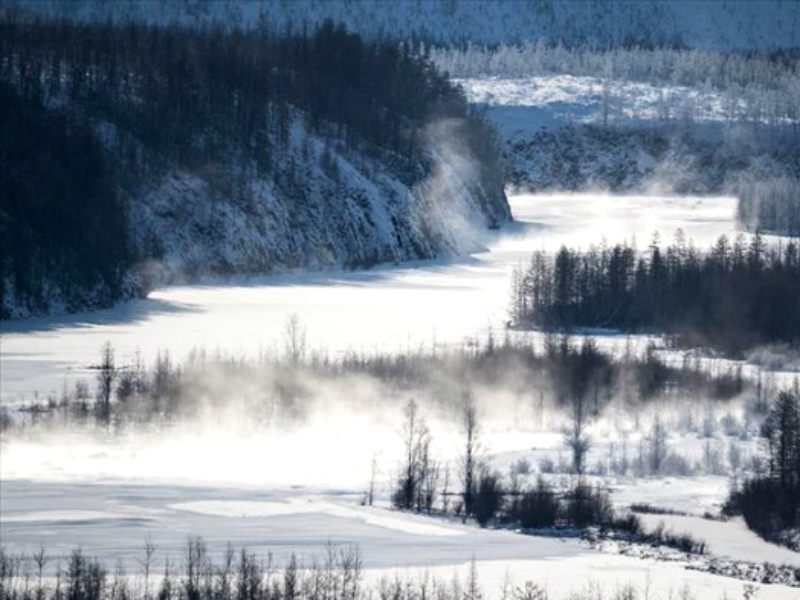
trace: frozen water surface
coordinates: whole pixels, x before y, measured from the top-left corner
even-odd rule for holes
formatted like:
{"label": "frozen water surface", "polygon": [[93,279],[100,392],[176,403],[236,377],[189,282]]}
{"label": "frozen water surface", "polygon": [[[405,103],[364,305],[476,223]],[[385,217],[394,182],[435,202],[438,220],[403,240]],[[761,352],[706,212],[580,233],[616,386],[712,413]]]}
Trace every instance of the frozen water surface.
{"label": "frozen water surface", "polygon": [[[308,558],[323,553],[326,543],[359,544],[370,581],[388,573],[419,575],[422,569],[447,579],[475,558],[487,596],[497,596],[506,577],[518,584],[530,579],[546,585],[555,599],[594,583],[612,591],[629,582],[667,595],[689,585],[700,598],[741,597],[743,582],[685,569],[683,564],[597,553],[577,541],[528,536],[359,505],[367,477],[364,455],[392,436],[391,423],[372,423],[365,414],[357,424],[351,415],[326,416],[326,428],[314,427],[270,439],[230,436],[230,432],[174,432],[167,440],[155,434],[99,442],[65,434],[56,439],[4,441],[0,466],[0,529],[6,549],[31,551],[44,541],[52,555],[64,554],[80,544],[88,553],[135,568],[145,535],[152,534],[163,557],[178,561],[188,535],[203,535],[213,552],[222,552],[227,542],[284,557],[293,550]],[[335,354],[350,350],[388,352],[436,344],[458,344],[504,325],[511,272],[535,250],[626,241],[646,248],[655,230],[668,242],[678,227],[698,246],[706,246],[722,234],[735,235],[735,199],[584,195],[512,196],[511,203],[518,224],[486,240],[486,251],[461,260],[421,262],[362,271],[283,275],[204,285],[175,286],[154,290],[147,299],[126,303],[108,311],[2,323],[2,399],[10,403],[61,390],[79,377],[92,378],[87,368],[97,358],[100,346],[110,340],[123,363],[139,351],[146,362],[165,349],[178,361],[194,348],[245,356],[279,351],[287,317],[295,312],[307,330],[310,346]],[[650,526],[663,519],[676,529],[703,533],[713,552],[732,559],[797,563],[796,554],[759,540],[739,522],[717,523],[694,516],[645,517]],[[682,508],[718,503],[727,488],[722,478],[634,481],[617,487],[615,502],[622,506],[639,500]],[[531,450],[527,431],[507,431],[488,440],[494,451]],[[797,589],[763,585],[758,598],[798,598]],[[558,446],[559,434],[538,437],[541,447]],[[602,336],[601,345],[622,343],[619,337]],[[361,456],[355,469],[342,465],[355,455]]]}
{"label": "frozen water surface", "polygon": [[656,230],[667,243],[679,227],[699,247],[710,245],[720,234],[735,235],[735,198],[582,195],[520,195],[509,198],[518,224],[486,239],[486,251],[461,260],[423,262],[355,271],[295,274],[235,280],[221,284],[174,286],[157,289],[145,299],[124,303],[111,310],[0,323],[2,338],[2,400],[9,403],[58,393],[77,378],[92,378],[86,367],[96,361],[103,343],[110,340],[121,363],[131,359],[137,351],[148,362],[160,351],[168,351],[178,360],[194,348],[252,357],[261,352],[280,352],[286,321],[295,312],[307,331],[309,346],[335,354],[349,350],[390,352],[434,344],[459,344],[492,328],[501,328],[506,321],[512,268],[527,262],[533,250],[556,250],[563,244],[579,247],[627,241],[645,249]]}

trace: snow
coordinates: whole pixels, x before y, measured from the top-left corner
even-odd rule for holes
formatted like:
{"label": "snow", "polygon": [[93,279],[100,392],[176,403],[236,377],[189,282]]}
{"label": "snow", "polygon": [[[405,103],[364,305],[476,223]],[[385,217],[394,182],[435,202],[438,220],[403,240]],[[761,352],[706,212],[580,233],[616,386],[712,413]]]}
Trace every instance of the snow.
{"label": "snow", "polygon": [[256,356],[261,352],[282,352],[285,325],[290,314],[296,314],[307,331],[309,346],[335,355],[349,350],[394,352],[439,344],[460,344],[494,327],[499,333],[506,320],[511,272],[515,266],[527,263],[533,250],[556,250],[563,244],[585,248],[592,244],[636,241],[639,248],[646,248],[656,230],[667,243],[679,226],[699,246],[713,242],[720,234],[736,235],[734,198],[713,198],[557,194],[540,196],[522,195],[509,199],[518,224],[483,239],[488,250],[460,259],[415,262],[366,270],[287,274],[258,278],[234,278],[226,282],[164,287],[151,292],[147,299],[122,303],[113,309],[0,323],[3,380],[0,398],[6,403],[32,399],[34,393],[59,395],[65,384],[71,387],[76,379],[94,379],[87,367],[96,360],[103,342],[110,341],[123,365],[139,353],[148,364],[159,351],[169,351],[174,360],[182,360],[193,348],[237,356]]}
{"label": "snow", "polygon": [[[686,568],[686,562],[667,562],[598,552],[573,539],[542,538],[500,530],[487,530],[433,518],[359,506],[343,493],[317,491],[309,498],[307,491],[256,488],[135,485],[110,482],[88,484],[42,483],[10,480],[1,487],[3,541],[7,550],[35,550],[43,539],[53,560],[79,545],[87,552],[136,572],[144,537],[149,534],[157,545],[156,564],[168,557],[174,564],[179,561],[188,535],[203,534],[212,557],[219,559],[227,541],[263,554],[270,551],[280,563],[293,551],[306,563],[323,556],[327,543],[342,545],[357,544],[364,562],[366,583],[377,583],[382,577],[436,577],[447,583],[456,577],[465,582],[471,560],[475,560],[480,585],[487,599],[499,598],[503,586],[522,586],[528,580],[545,587],[553,598],[567,598],[569,593],[595,586],[607,594],[631,584],[641,592],[648,588],[651,598],[676,597],[686,585],[699,598],[740,597],[744,582]],[[796,600],[798,590],[776,585],[759,585],[759,598]],[[95,513],[93,521],[71,519],[82,505],[87,517]],[[124,521],[111,516],[136,513],[138,519]]]}
{"label": "snow", "polygon": [[[591,552],[576,541],[532,538],[507,531],[491,530],[373,507],[360,507],[355,501],[357,494],[332,490],[308,490],[247,486],[148,485],[107,481],[90,483],[47,483],[4,479],[0,495],[3,509],[2,516],[3,543],[9,551],[35,548],[43,538],[48,540],[48,552],[61,556],[79,545],[87,552],[113,562],[120,559],[133,570],[144,536],[149,532],[158,546],[160,557],[179,558],[188,535],[203,535],[211,552],[219,556],[227,542],[263,553],[271,550],[280,561],[293,551],[305,558],[321,555],[327,543],[358,545],[367,568],[388,568],[459,564],[467,562],[475,555],[478,559],[561,558]],[[70,522],[36,518],[40,511],[51,517],[57,504],[60,511],[89,510],[117,513],[137,513],[137,521],[97,520],[93,527],[70,527]],[[6,520],[6,514],[17,514],[17,520]]]}
{"label": "snow", "polygon": [[[785,547],[767,542],[749,529],[741,518],[735,518],[728,521],[717,521],[694,516],[642,514],[640,517],[643,523],[648,529],[652,529],[663,523],[666,530],[679,534],[688,532],[694,538],[706,541],[712,555],[737,561],[745,561],[755,563],[769,562],[776,564],[786,564],[800,567],[800,554]],[[688,487],[692,484],[687,482],[684,486]]]}
{"label": "snow", "polygon": [[[0,465],[0,525],[8,551],[33,550],[45,539],[51,552],[62,556],[79,544],[89,553],[135,568],[145,534],[153,535],[161,557],[179,558],[188,535],[203,535],[213,553],[221,553],[227,542],[283,557],[293,550],[306,558],[321,555],[327,542],[359,545],[371,582],[385,575],[433,573],[448,579],[474,557],[488,598],[496,597],[508,572],[518,586],[528,579],[546,585],[555,599],[594,584],[613,591],[630,582],[663,598],[689,584],[699,598],[742,595],[742,581],[685,568],[687,564],[603,553],[575,539],[541,538],[361,505],[372,451],[380,449],[379,491],[384,499],[400,449],[395,414],[376,415],[341,401],[371,392],[348,383],[347,390],[331,389],[331,405],[309,416],[305,426],[284,431],[250,429],[233,415],[161,431],[116,437],[84,432],[4,440]],[[667,240],[677,225],[703,246],[723,233],[735,235],[734,199],[560,194],[511,198],[518,225],[487,240],[489,251],[453,261],[420,262],[364,271],[285,275],[213,285],[174,286],[157,290],[146,300],[124,304],[111,311],[2,324],[3,402],[14,402],[22,395],[55,390],[78,377],[89,378],[101,343],[110,339],[123,362],[139,347],[147,360],[158,349],[168,349],[178,361],[195,346],[243,357],[279,350],[287,315],[298,313],[313,346],[331,351],[415,349],[420,344],[456,344],[503,322],[511,269],[527,260],[532,250],[636,240],[641,248],[657,228]],[[729,486],[726,476],[592,479],[610,487],[617,507],[640,501],[691,513],[692,517],[645,516],[649,526],[666,519],[676,530],[686,527],[704,536],[714,554],[734,559],[796,563],[790,551],[762,542],[735,520],[724,523],[698,518],[705,511],[717,512]],[[561,432],[550,420],[535,421],[528,412],[504,415],[512,421],[486,422],[485,440],[494,464],[504,470],[521,456],[536,461],[563,452]],[[629,415],[610,412],[593,425],[591,464],[606,453]],[[670,437],[671,447],[696,459],[704,441],[694,433],[675,430]],[[429,423],[444,459],[456,460],[454,432],[443,434],[446,423]],[[761,586],[760,598],[797,598],[797,592],[781,586]],[[705,407],[653,407],[667,420]],[[626,344],[620,336],[600,336],[601,346]],[[737,412],[735,404],[718,410]]]}
{"label": "snow", "polygon": [[699,477],[670,477],[637,479],[615,486],[614,500],[618,506],[627,507],[633,504],[646,504],[668,510],[687,513],[699,517],[705,513],[718,514],[721,507],[720,503],[727,496],[730,486],[730,478],[719,476],[703,476]]}
{"label": "snow", "polygon": [[353,508],[312,497],[292,498],[289,502],[242,501],[198,501],[173,504],[169,508],[220,517],[238,517],[242,518],[269,517],[303,514],[320,514],[358,520],[367,524],[413,535],[434,537],[463,535],[466,530],[437,525],[432,520],[408,515],[399,515],[384,509],[368,507]]}
{"label": "snow", "polygon": [[[679,119],[683,113],[690,110],[695,123],[714,122],[725,122],[731,114],[732,107],[720,92],[702,91],[682,86],[658,86],[637,82],[610,80],[598,77],[563,75],[544,76],[515,78],[497,77],[454,79],[462,87],[471,103],[490,107],[489,116],[491,121],[499,130],[504,140],[511,142],[522,139],[540,129],[571,123],[602,123],[604,110],[604,89],[608,95],[608,121],[620,125],[628,125],[659,120],[665,115]],[[745,106],[739,100],[738,110]]]}
{"label": "snow", "polygon": [[[254,206],[213,202],[206,183],[186,173],[173,173],[133,204],[139,242],[154,234],[165,241],[165,259],[153,269],[174,275],[201,265],[265,270],[302,264],[317,268],[338,267],[352,254],[399,262],[413,257],[411,240],[451,259],[398,264],[361,271],[294,273],[161,287],[142,299],[103,311],[2,323],[0,402],[11,404],[59,392],[79,379],[90,379],[101,344],[110,340],[123,364],[139,352],[146,362],[165,349],[178,361],[197,348],[239,357],[279,352],[288,316],[297,313],[313,347],[337,355],[349,351],[398,351],[433,345],[454,345],[504,326],[511,270],[527,261],[531,251],[627,242],[643,249],[657,230],[666,242],[679,227],[698,246],[707,246],[722,234],[736,236],[735,198],[585,194],[520,195],[510,199],[517,225],[495,234],[480,234],[476,201],[462,191],[471,166],[448,147],[435,148],[440,164],[432,178],[413,191],[373,164],[355,164],[336,153],[333,159],[350,189],[339,228],[362,228],[345,249],[325,218],[315,222],[303,240],[289,225],[285,204],[268,181],[250,181]],[[575,539],[535,537],[360,504],[371,450],[381,448],[389,458],[397,448],[395,423],[348,407],[316,414],[300,429],[279,432],[243,431],[224,421],[118,438],[69,433],[2,442],[0,518],[5,549],[30,552],[45,540],[49,552],[63,556],[76,546],[133,570],[149,533],[158,546],[158,560],[179,557],[188,535],[202,535],[218,557],[227,542],[284,559],[291,551],[308,560],[323,553],[326,543],[359,545],[369,582],[393,576],[464,578],[474,559],[486,598],[499,597],[503,586],[535,581],[557,599],[594,587],[608,595],[632,583],[647,598],[676,598],[688,587],[697,598],[741,597],[744,582],[692,569],[685,559],[673,562],[603,553]],[[579,3],[560,3],[552,24],[510,2],[395,2],[375,11],[373,2],[298,2],[272,4],[219,2],[200,5],[192,20],[252,24],[263,11],[278,11],[279,22],[311,14],[320,19],[331,15],[364,32],[426,33],[436,39],[453,39],[454,33],[485,42],[538,38],[560,31],[567,40],[592,31],[594,41],[618,42],[632,32],[653,36],[681,35],[690,45],[714,48],[769,48],[800,45],[797,3],[692,2],[612,4],[594,32],[599,14]],[[488,78],[459,80],[472,103],[490,106],[489,117],[507,142],[526,141],[537,131],[573,123],[599,123],[604,118],[603,88],[609,89],[611,120],[630,126],[692,109],[695,122],[720,124],[730,109],[718,93],[558,74],[522,79]],[[800,565],[800,554],[761,540],[738,519],[714,521],[700,515],[717,512],[730,484],[725,476],[701,475],[690,477],[590,477],[611,489],[616,507],[645,502],[686,515],[640,515],[648,529],[660,525],[707,541],[713,558]],[[485,437],[493,465],[506,470],[517,459],[559,458],[563,438],[550,422],[535,427],[488,424]],[[603,456],[621,432],[611,413],[592,425],[591,463]],[[188,16],[134,2],[115,6],[115,15],[160,22]],[[705,440],[687,431],[673,431],[669,443],[687,458],[696,459]],[[311,173],[309,193],[323,216],[329,190],[321,174]],[[104,5],[85,0],[69,7],[79,18],[102,18]],[[762,585],[757,598],[798,599],[797,589]],[[654,168],[654,158],[642,150],[634,156],[639,172]],[[393,223],[412,206],[420,211],[400,233]],[[421,231],[432,222],[443,245],[436,249]],[[625,345],[622,337],[605,335],[601,347]],[[454,459],[452,439],[443,437],[444,458]],[[58,3],[39,2],[36,10],[62,11]],[[391,477],[391,458],[380,481],[384,493]],[[454,258],[466,249],[475,251],[468,258]]]}
{"label": "snow", "polygon": [[2,522],[7,523],[30,523],[43,522],[71,524],[87,524],[96,523],[100,521],[124,519],[130,518],[130,515],[96,510],[44,510],[35,512],[14,511],[8,512],[2,515]]}
{"label": "snow", "polygon": [[[616,555],[590,553],[577,556],[556,559],[476,560],[475,564],[482,592],[489,598],[500,598],[504,586],[512,591],[530,581],[546,589],[549,598],[559,600],[573,598],[573,594],[590,592],[593,598],[613,598],[615,593],[622,593],[631,585],[638,597],[653,600],[669,600],[686,597],[701,600],[718,600],[743,597],[745,582],[729,578],[686,569],[684,565]],[[366,581],[378,581],[381,577],[408,576],[414,578],[437,577],[447,582],[457,577],[462,584],[467,581],[470,565],[464,564],[455,567],[429,567],[422,569],[383,569],[366,571]],[[756,585],[759,600],[797,600],[798,589],[775,585]]]}

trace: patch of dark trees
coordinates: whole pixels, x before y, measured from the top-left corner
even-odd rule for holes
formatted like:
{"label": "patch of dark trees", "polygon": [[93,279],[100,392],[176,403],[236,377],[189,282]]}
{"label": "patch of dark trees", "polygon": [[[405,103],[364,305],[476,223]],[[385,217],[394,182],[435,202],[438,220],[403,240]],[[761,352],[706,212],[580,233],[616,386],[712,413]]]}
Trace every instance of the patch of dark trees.
{"label": "patch of dark trees", "polygon": [[800,392],[796,389],[778,394],[762,426],[761,433],[767,456],[766,471],[763,475],[746,480],[741,486],[732,491],[725,508],[728,514],[741,514],[749,527],[766,539],[777,542],[791,543],[788,531],[800,529]]}
{"label": "patch of dark trees", "polygon": [[103,305],[121,294],[124,274],[131,262],[127,236],[125,206],[117,192],[101,146],[90,128],[71,119],[61,110],[47,110],[38,100],[23,97],[8,84],[0,81],[0,227],[0,318],[4,318],[5,295],[14,293],[13,302],[34,312],[46,309],[54,286],[58,289],[67,309]]}
{"label": "patch of dark trees", "polygon": [[[199,174],[228,199],[244,198],[245,183],[250,176],[270,177],[287,196],[301,202],[293,177],[296,157],[285,150],[298,130],[318,135],[340,152],[378,159],[409,186],[423,179],[433,166],[424,127],[437,120],[452,119],[479,165],[481,176],[502,191],[502,174],[496,137],[478,115],[472,114],[462,91],[407,46],[383,40],[367,41],[328,21],[313,31],[276,32],[266,24],[247,32],[219,28],[189,29],[176,26],[152,27],[140,24],[78,23],[6,17],[0,17],[0,78],[3,82],[3,193],[2,220],[4,231],[21,230],[13,236],[3,235],[4,269],[12,269],[14,290],[36,305],[38,290],[57,269],[54,254],[80,271],[74,286],[86,290],[83,281],[99,270],[112,290],[129,259],[124,230],[126,198],[168,170],[178,168]],[[158,258],[159,240],[138,251]],[[321,167],[334,171],[326,151]]]}
{"label": "patch of dark trees", "polygon": [[539,252],[534,254],[529,266],[517,273],[512,290],[513,319],[517,326],[563,331],[598,328],[629,332],[663,332],[674,336],[682,346],[708,345],[734,356],[759,344],[780,343],[797,344],[800,339],[800,250],[796,240],[769,247],[758,233],[747,244],[740,236],[733,242],[722,236],[710,251],[698,251],[678,233],[676,242],[664,249],[655,240],[647,252],[640,254],[631,246],[622,244],[583,252],[563,247],[553,256]]}

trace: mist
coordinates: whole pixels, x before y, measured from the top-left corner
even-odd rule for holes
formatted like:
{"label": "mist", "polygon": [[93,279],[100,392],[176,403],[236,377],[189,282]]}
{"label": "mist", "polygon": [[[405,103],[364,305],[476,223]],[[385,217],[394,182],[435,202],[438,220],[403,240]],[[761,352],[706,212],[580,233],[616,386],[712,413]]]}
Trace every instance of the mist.
{"label": "mist", "polygon": [[475,404],[481,428],[483,452],[507,473],[519,455],[535,463],[546,459],[568,473],[569,452],[562,440],[572,401],[564,386],[576,379],[586,379],[593,413],[587,428],[593,441],[590,462],[597,462],[611,445],[629,440],[633,449],[657,416],[675,432],[720,428],[721,421],[751,432],[760,419],[757,406],[747,403],[754,386],[734,366],[712,373],[665,365],[651,351],[615,356],[588,347],[602,367],[582,374],[576,361],[588,342],[576,340],[559,349],[540,350],[504,339],[458,350],[421,351],[396,355],[349,355],[335,361],[307,350],[302,323],[289,320],[283,355],[249,360],[196,352],[185,363],[172,362],[164,353],[151,365],[132,366],[123,360],[115,373],[111,415],[102,416],[96,394],[79,387],[48,404],[30,404],[11,416],[3,438],[3,477],[48,481],[150,481],[347,488],[359,493],[375,476],[383,493],[392,485],[402,454],[403,408],[413,399],[431,435],[433,455],[454,470],[461,458],[462,414],[465,397]]}

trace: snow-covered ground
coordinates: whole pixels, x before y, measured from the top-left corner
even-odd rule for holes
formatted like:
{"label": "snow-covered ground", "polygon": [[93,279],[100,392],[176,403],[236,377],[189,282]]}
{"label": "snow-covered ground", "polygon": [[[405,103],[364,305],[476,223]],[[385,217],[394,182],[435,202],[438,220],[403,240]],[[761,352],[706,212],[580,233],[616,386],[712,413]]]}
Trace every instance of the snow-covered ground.
{"label": "snow-covered ground", "polygon": [[123,303],[109,310],[0,323],[3,403],[60,394],[64,385],[72,386],[77,378],[93,379],[87,368],[96,360],[103,342],[110,341],[121,364],[131,360],[137,351],[148,364],[159,351],[167,351],[179,361],[193,348],[233,355],[254,356],[261,352],[283,351],[284,330],[288,317],[294,312],[306,329],[310,347],[336,354],[347,350],[391,352],[436,344],[458,344],[491,328],[501,329],[506,319],[512,268],[527,262],[533,250],[556,250],[563,244],[585,248],[592,244],[629,241],[645,249],[656,230],[667,243],[679,227],[699,247],[707,246],[721,234],[736,235],[735,198],[581,195],[516,196],[510,199],[517,224],[485,239],[487,251],[451,261],[431,261],[354,271],[296,274],[156,289],[147,299]]}
{"label": "snow-covered ground", "polygon": [[[510,531],[480,529],[472,525],[357,505],[357,498],[344,492],[298,489],[262,489],[239,486],[138,485],[105,481],[89,484],[5,481],[1,489],[3,544],[9,551],[34,550],[44,541],[51,557],[59,557],[79,545],[87,552],[135,572],[145,536],[150,535],[157,544],[157,562],[168,558],[179,564],[187,536],[202,534],[217,561],[228,542],[262,553],[270,552],[281,562],[293,551],[306,562],[323,555],[327,544],[357,544],[364,561],[366,581],[375,582],[384,576],[433,577],[449,582],[455,575],[464,581],[470,560],[474,559],[486,598],[498,597],[504,585],[522,586],[528,580],[547,588],[554,599],[595,585],[609,593],[632,583],[641,593],[648,588],[653,598],[675,597],[686,586],[699,598],[740,597],[744,582],[688,569],[685,562],[666,562],[598,552],[578,540],[529,536]],[[706,534],[711,545],[719,544],[721,555],[760,561],[774,559],[797,564],[798,555],[761,541],[740,525],[698,520],[691,532]],[[759,598],[796,599],[799,591],[783,586],[761,584]]]}
{"label": "snow-covered ground", "polygon": [[485,111],[486,118],[499,132],[508,166],[508,178],[517,188],[531,190],[611,190],[628,193],[676,193],[682,195],[735,195],[746,182],[785,178],[796,172],[795,152],[780,150],[782,142],[796,124],[796,113],[779,107],[791,106],[793,83],[777,94],[767,88],[745,92],[734,87],[722,92],[701,81],[692,86],[612,79],[600,72],[596,75],[549,74],[532,76],[476,75],[457,79],[472,104]]}
{"label": "snow-covered ground", "polygon": [[[0,464],[0,523],[3,545],[10,551],[32,550],[44,541],[52,554],[63,554],[79,544],[89,553],[134,568],[145,536],[151,533],[162,557],[178,561],[187,535],[203,535],[213,553],[221,553],[227,542],[282,556],[294,550],[307,558],[323,553],[326,542],[358,544],[364,558],[368,580],[395,573],[417,577],[425,571],[447,580],[475,559],[487,597],[498,596],[506,579],[518,586],[529,580],[546,586],[554,599],[595,584],[611,591],[630,583],[658,598],[674,597],[687,585],[699,598],[740,597],[744,582],[685,568],[687,564],[600,552],[577,540],[535,537],[360,506],[373,452],[380,451],[379,487],[384,498],[400,450],[396,415],[340,410],[313,415],[300,429],[282,432],[237,430],[218,420],[157,433],[112,436],[64,433],[3,441]],[[461,261],[383,267],[369,271],[285,276],[220,285],[170,287],[154,292],[150,298],[97,313],[3,324],[2,384],[5,403],[38,391],[58,391],[65,380],[90,374],[86,371],[104,340],[111,340],[123,360],[139,348],[147,359],[166,348],[178,359],[195,346],[244,356],[279,348],[287,315],[298,313],[313,346],[331,351],[416,348],[418,344],[456,343],[503,323],[511,270],[537,249],[555,250],[562,244],[583,247],[626,240],[644,247],[656,229],[667,240],[678,226],[701,247],[723,234],[735,235],[733,198],[620,197],[593,195],[516,196],[511,203],[519,226],[487,241],[488,251]],[[701,518],[703,512],[717,512],[728,490],[727,477],[701,474],[693,477],[623,478],[592,476],[610,489],[619,508],[642,502],[689,514],[643,516],[648,528],[662,523],[676,532],[689,531],[707,542],[713,557],[800,565],[800,555],[760,540],[737,520],[722,523]],[[540,459],[562,460],[563,440],[554,421],[536,419],[528,410],[486,425],[485,441],[495,465],[505,471],[522,456],[537,469]],[[630,417],[611,411],[593,425],[590,465],[600,462],[620,442],[618,420]],[[673,427],[670,446],[691,460],[700,460],[704,440],[697,432]],[[700,421],[704,407],[676,407],[669,412],[654,406],[664,419]],[[458,442],[430,423],[444,459],[453,460]],[[759,598],[798,598],[797,589],[762,585]],[[619,337],[603,336],[600,344],[625,344]],[[720,406],[716,418],[738,407]],[[629,439],[634,448],[640,432]]]}
{"label": "snow-covered ground", "polygon": [[470,103],[491,107],[490,118],[507,142],[522,138],[543,127],[563,125],[567,123],[606,123],[633,124],[639,122],[678,119],[690,115],[695,122],[721,122],[739,117],[745,106],[743,102],[726,101],[726,97],[719,92],[699,90],[682,86],[657,86],[645,83],[609,80],[597,77],[562,75],[517,78],[489,77],[458,79],[453,80],[462,86]]}
{"label": "snow-covered ground", "polygon": [[713,555],[734,560],[756,563],[769,562],[776,564],[787,564],[800,567],[800,553],[765,541],[747,527],[742,518],[736,518],[729,521],[710,520],[695,516],[669,515],[654,515],[646,514],[641,516],[644,525],[651,530],[663,523],[665,528],[679,534],[688,533],[697,538],[704,540],[709,546]]}

